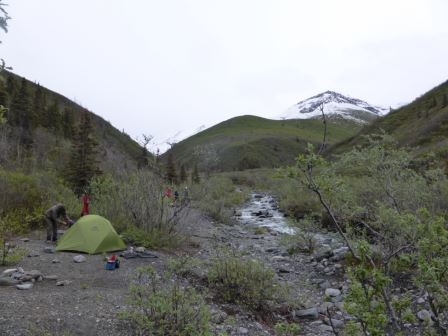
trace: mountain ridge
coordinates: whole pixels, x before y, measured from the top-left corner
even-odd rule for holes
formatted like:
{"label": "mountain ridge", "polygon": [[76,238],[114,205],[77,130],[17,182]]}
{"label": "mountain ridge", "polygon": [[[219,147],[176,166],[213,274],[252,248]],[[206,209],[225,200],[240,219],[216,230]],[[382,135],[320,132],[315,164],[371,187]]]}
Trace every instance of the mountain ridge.
{"label": "mountain ridge", "polygon": [[278,119],[300,119],[321,118],[322,113],[320,108],[323,104],[325,114],[330,118],[338,118],[349,119],[361,123],[367,123],[388,113],[387,109],[377,106],[372,105],[360,99],[347,96],[331,90],[326,91],[301,101],[295,104],[278,116]]}

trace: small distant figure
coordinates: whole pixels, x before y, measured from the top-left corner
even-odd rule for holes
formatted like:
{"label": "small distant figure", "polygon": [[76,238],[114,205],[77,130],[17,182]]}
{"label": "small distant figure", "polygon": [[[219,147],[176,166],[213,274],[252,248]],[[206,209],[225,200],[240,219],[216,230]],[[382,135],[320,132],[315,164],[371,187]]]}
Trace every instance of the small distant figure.
{"label": "small distant figure", "polygon": [[82,197],[83,206],[81,214],[81,217],[87,215],[89,215],[89,207],[90,199],[88,194],[86,193],[84,193]]}
{"label": "small distant figure", "polygon": [[172,196],[172,192],[171,188],[167,187],[169,188],[166,188],[164,193],[164,197],[171,198]]}
{"label": "small distant figure", "polygon": [[45,213],[45,219],[47,226],[47,241],[51,241],[56,242],[57,240],[57,223],[63,224],[64,223],[70,227],[74,222],[67,216],[65,208],[63,204],[57,204],[49,208]]}
{"label": "small distant figure", "polygon": [[189,196],[188,187],[185,187],[183,191],[182,199],[182,203],[184,206],[188,205],[190,200],[189,201]]}
{"label": "small distant figure", "polygon": [[179,198],[179,194],[177,190],[175,190],[174,193],[174,201],[176,204]]}

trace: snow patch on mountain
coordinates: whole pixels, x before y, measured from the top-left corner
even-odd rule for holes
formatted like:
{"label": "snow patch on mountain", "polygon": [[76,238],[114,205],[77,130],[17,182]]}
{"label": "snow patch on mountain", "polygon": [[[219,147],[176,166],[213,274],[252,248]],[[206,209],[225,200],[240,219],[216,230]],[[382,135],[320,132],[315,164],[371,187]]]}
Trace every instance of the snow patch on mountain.
{"label": "snow patch on mountain", "polygon": [[330,117],[340,117],[363,123],[371,119],[387,114],[390,110],[380,107],[371,105],[364,101],[343,95],[333,91],[327,91],[302,101],[294,105],[279,116],[279,119],[303,119],[318,118],[322,116],[322,113],[320,108],[323,104],[325,114]]}
{"label": "snow patch on mountain", "polygon": [[179,142],[204,130],[207,128],[204,124],[199,127],[194,129],[186,130],[180,130],[175,133],[171,136],[157,143],[156,142],[156,146],[159,150],[160,155],[161,154],[165,152],[171,148],[174,144]]}

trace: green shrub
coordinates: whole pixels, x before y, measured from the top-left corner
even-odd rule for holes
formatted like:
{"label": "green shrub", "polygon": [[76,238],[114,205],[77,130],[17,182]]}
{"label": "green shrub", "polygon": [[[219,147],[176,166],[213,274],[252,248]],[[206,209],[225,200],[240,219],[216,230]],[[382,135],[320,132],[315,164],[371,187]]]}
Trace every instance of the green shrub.
{"label": "green shrub", "polygon": [[152,336],[163,336],[167,335],[176,336],[202,336],[211,335],[209,330],[210,312],[203,299],[193,288],[184,288],[176,281],[171,281],[167,278],[158,276],[154,269],[150,266],[138,269],[136,283],[130,286],[130,291],[131,295],[130,304],[130,310],[121,314],[121,317],[130,323],[133,328],[140,334]]}
{"label": "green shrub", "polygon": [[10,249],[10,245],[6,239],[1,239],[0,237],[0,266],[9,266],[14,265],[18,263],[22,260],[26,253],[26,250],[19,248]]}
{"label": "green shrub", "polygon": [[192,186],[191,190],[193,205],[199,208],[203,211],[215,221],[227,224],[232,224],[233,209],[239,207],[245,203],[248,198],[248,194],[241,190],[237,190],[237,186],[233,183],[232,179],[223,175],[216,175],[206,179],[205,179],[199,184]]}
{"label": "green shrub", "polygon": [[275,273],[270,269],[265,267],[260,261],[244,259],[241,255],[236,255],[225,251],[222,255],[214,259],[208,273],[208,281],[212,288],[216,289],[219,296],[227,302],[242,304],[255,311],[268,311],[271,304],[279,301],[285,296],[285,288],[281,286],[276,277]]}
{"label": "green shrub", "polygon": [[36,179],[31,176],[27,176],[21,173],[2,170],[0,168],[0,216],[4,215],[8,212],[17,211],[24,209],[33,209],[40,206],[42,202],[42,196],[37,186]]}
{"label": "green shrub", "polygon": [[274,328],[275,331],[278,336],[295,336],[300,334],[300,327],[298,324],[292,323],[293,324],[287,323],[277,323]]}

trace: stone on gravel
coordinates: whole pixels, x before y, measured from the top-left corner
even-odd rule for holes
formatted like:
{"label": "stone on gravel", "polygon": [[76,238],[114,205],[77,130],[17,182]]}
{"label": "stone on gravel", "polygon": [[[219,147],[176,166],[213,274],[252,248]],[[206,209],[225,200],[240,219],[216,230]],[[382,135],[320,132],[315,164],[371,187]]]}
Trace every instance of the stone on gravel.
{"label": "stone on gravel", "polygon": [[136,250],[134,251],[139,252],[145,252],[145,248],[143,247],[138,247],[134,249]]}
{"label": "stone on gravel", "polygon": [[68,280],[64,280],[62,281],[58,281],[56,282],[56,286],[65,286],[69,284],[70,282]]}
{"label": "stone on gravel", "polygon": [[331,323],[329,318],[325,318],[324,321],[324,323],[330,326],[332,324],[335,329],[342,329],[344,326],[344,322],[342,320],[332,319],[331,318]]}
{"label": "stone on gravel", "polygon": [[416,303],[419,304],[424,304],[425,303],[425,299],[421,297],[417,299]]}
{"label": "stone on gravel", "polygon": [[73,261],[76,263],[82,263],[86,261],[86,257],[82,255],[78,255],[74,257],[73,256]]}
{"label": "stone on gravel", "polygon": [[37,270],[32,270],[27,272],[26,271],[25,275],[28,276],[32,277],[34,279],[38,279],[38,278],[43,276],[41,272]]}
{"label": "stone on gravel", "polygon": [[431,324],[433,323],[431,318],[431,314],[428,310],[424,309],[417,312],[417,316],[420,321],[429,322]]}
{"label": "stone on gravel", "polygon": [[325,302],[323,303],[319,306],[318,311],[322,314],[327,314],[327,309],[330,309],[335,306],[334,305],[332,302]]}
{"label": "stone on gravel", "polygon": [[319,286],[320,288],[325,290],[331,287],[331,285],[329,281],[327,280],[319,284]]}
{"label": "stone on gravel", "polygon": [[329,288],[328,287],[325,291],[325,295],[328,297],[336,297],[340,295],[341,295],[341,293],[339,289]]}
{"label": "stone on gravel", "polygon": [[30,252],[28,255],[28,257],[37,257],[40,255],[38,253],[34,252]]}
{"label": "stone on gravel", "polygon": [[295,316],[301,318],[319,319],[319,313],[317,308],[315,307],[312,308],[300,310],[295,311]]}
{"label": "stone on gravel", "polygon": [[31,240],[28,238],[21,238],[20,241],[24,242],[28,242]]}
{"label": "stone on gravel", "polygon": [[324,245],[323,247],[314,254],[314,260],[319,261],[324,260],[322,259],[330,258],[332,255],[333,257],[333,251],[330,246],[326,245]]}
{"label": "stone on gravel", "polygon": [[48,275],[43,277],[45,278],[43,279],[48,280],[57,280],[58,278],[58,276],[56,275]]}
{"label": "stone on gravel", "polygon": [[13,269],[7,269],[3,271],[0,277],[8,276],[18,271],[19,270],[15,268]]}
{"label": "stone on gravel", "polygon": [[16,288],[20,290],[28,290],[33,288],[33,283],[28,283],[24,284],[20,284],[16,285]]}
{"label": "stone on gravel", "polygon": [[322,324],[318,326],[319,331],[327,333],[330,332],[332,333],[333,331],[332,327],[324,324]]}
{"label": "stone on gravel", "polygon": [[9,277],[0,277],[0,286],[12,286],[18,284],[18,281]]}
{"label": "stone on gravel", "polygon": [[43,251],[46,253],[50,253],[51,254],[55,253],[55,248],[50,246],[45,246],[47,247],[44,247]]}
{"label": "stone on gravel", "polygon": [[248,329],[243,327],[239,327],[238,332],[240,333],[238,334],[245,335],[249,333],[249,330]]}
{"label": "stone on gravel", "polygon": [[54,263],[60,263],[61,261],[57,259],[53,259],[52,262],[52,263],[56,264]]}

